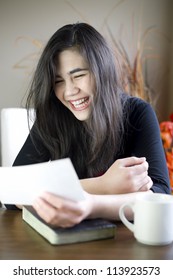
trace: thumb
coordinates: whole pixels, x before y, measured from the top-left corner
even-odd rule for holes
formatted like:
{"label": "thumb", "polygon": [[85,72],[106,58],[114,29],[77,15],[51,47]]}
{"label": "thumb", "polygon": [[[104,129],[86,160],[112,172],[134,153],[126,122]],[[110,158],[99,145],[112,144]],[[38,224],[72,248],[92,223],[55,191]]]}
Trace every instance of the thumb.
{"label": "thumb", "polygon": [[145,160],[146,162],[146,158],[144,157],[139,157],[131,156],[133,157],[124,158],[122,161],[122,165],[123,163],[124,167],[128,167],[140,164],[144,162]]}

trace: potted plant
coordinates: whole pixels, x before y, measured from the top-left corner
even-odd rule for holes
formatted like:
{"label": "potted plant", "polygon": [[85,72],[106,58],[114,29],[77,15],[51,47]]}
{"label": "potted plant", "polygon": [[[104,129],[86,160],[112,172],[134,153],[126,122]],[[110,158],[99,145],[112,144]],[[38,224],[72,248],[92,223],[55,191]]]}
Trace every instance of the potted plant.
{"label": "potted plant", "polygon": [[170,178],[170,183],[172,192],[173,194],[173,114],[171,114],[170,117],[170,121],[164,121],[160,123],[161,139],[162,137],[163,147],[164,147],[167,164]]}

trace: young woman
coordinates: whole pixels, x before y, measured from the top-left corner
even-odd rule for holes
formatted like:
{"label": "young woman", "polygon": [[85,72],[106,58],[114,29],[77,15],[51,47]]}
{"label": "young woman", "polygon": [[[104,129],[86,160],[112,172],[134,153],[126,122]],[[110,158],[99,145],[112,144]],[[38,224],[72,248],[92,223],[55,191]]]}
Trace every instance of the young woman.
{"label": "young woman", "polygon": [[[41,217],[50,224],[63,227],[70,227],[87,218],[100,217],[110,219],[119,219],[118,211],[120,206],[127,201],[133,201],[139,192],[155,192],[170,193],[169,178],[156,115],[150,105],[138,98],[131,97],[122,92],[118,82],[115,58],[102,35],[91,26],[85,23],[78,23],[64,26],[55,32],[48,42],[39,60],[31,86],[27,101],[27,108],[34,107],[36,114],[36,121],[24,145],[15,160],[14,165],[24,165],[69,157],[74,166],[86,195],[86,200],[77,203],[49,193],[45,193],[35,201],[33,206]],[[14,206],[7,205],[7,209]]]}

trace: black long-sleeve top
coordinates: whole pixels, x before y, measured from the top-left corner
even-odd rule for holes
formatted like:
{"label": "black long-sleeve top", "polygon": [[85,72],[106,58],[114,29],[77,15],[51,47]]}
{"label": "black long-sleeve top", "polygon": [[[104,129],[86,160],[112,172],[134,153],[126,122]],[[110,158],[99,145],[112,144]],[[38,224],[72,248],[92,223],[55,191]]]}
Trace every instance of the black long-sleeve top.
{"label": "black long-sleeve top", "polygon": [[[122,152],[115,156],[115,160],[119,158],[123,158],[131,156],[142,157],[146,157],[146,159],[149,164],[148,174],[151,178],[153,182],[153,185],[151,189],[153,192],[166,193],[170,194],[170,187],[169,176],[163,147],[160,135],[160,130],[158,120],[154,111],[150,105],[142,100],[138,98],[134,97],[129,97],[126,104],[125,109],[126,120],[124,136],[124,140],[122,143],[123,146],[121,150]],[[16,158],[14,162],[13,166],[32,164],[37,163],[41,161],[48,161],[50,158],[49,152],[40,141],[39,144],[40,149],[44,150],[44,160],[39,158],[40,156],[31,139],[30,134],[27,139]],[[7,205],[7,208],[11,208],[13,206]],[[78,173],[78,170],[75,171]]]}

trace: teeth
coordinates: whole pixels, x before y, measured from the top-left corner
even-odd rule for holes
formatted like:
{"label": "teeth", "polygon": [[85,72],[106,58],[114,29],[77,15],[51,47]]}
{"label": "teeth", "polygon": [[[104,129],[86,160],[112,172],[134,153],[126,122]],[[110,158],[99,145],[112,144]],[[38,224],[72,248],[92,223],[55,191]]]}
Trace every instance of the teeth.
{"label": "teeth", "polygon": [[88,98],[82,98],[82,99],[74,101],[71,101],[71,103],[76,107],[80,107],[78,106],[84,103],[86,106],[87,102],[84,102],[88,100]]}

